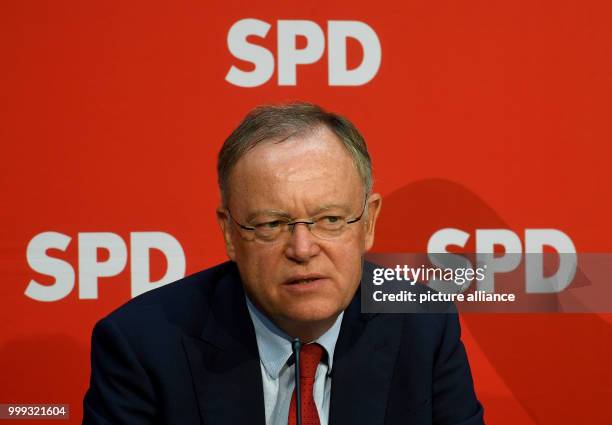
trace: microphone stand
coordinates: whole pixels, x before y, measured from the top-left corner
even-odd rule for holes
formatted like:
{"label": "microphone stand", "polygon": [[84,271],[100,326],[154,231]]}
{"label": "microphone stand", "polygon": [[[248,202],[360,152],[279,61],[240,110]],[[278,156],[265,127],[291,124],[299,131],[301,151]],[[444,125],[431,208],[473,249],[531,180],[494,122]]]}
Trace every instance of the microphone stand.
{"label": "microphone stand", "polygon": [[295,383],[296,405],[296,425],[302,425],[301,393],[300,378],[300,356],[301,342],[299,338],[294,338],[292,342],[292,348],[295,360],[294,364],[295,366]]}

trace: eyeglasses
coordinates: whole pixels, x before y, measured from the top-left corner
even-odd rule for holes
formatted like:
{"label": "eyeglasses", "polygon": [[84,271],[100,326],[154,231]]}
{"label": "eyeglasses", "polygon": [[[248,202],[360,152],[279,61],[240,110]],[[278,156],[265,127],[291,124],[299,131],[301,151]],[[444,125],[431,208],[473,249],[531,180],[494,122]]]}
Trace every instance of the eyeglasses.
{"label": "eyeglasses", "polygon": [[296,225],[301,224],[306,225],[314,236],[323,239],[333,239],[338,237],[346,230],[347,225],[355,223],[361,220],[365,212],[367,201],[367,197],[361,213],[357,218],[348,218],[338,215],[325,215],[305,221],[301,220],[292,221],[287,219],[280,218],[248,226],[241,224],[231,215],[231,210],[227,209],[229,216],[240,229],[247,231],[253,235],[253,239],[269,242],[275,241],[279,236],[289,230],[292,232]]}

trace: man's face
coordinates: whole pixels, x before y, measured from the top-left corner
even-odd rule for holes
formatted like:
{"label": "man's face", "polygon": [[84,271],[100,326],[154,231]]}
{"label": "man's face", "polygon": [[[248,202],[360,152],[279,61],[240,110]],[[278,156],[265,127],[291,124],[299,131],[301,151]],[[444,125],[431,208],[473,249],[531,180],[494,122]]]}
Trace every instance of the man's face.
{"label": "man's face", "polygon": [[[224,209],[219,209],[218,216],[224,234],[229,257],[236,262],[249,298],[275,323],[286,330],[294,325],[325,323],[335,319],[349,304],[360,282],[362,254],[373,244],[374,226],[380,206],[380,195],[374,194],[368,197],[366,212],[360,221],[348,225],[340,235],[333,239],[322,239],[312,234],[306,225],[298,224],[270,242],[253,239],[252,232],[244,230],[234,223]],[[330,215],[356,218],[361,214],[365,200],[364,186],[350,155],[335,135],[325,127],[300,135],[279,143],[267,142],[258,145],[238,161],[230,176],[228,206],[234,219],[243,225],[250,226],[279,219],[279,212],[295,221]]]}

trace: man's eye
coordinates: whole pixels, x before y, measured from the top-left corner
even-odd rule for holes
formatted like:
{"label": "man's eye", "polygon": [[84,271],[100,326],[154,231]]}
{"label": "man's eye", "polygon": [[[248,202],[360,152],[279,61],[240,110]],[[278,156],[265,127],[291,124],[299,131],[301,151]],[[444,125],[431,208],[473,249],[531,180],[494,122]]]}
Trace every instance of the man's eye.
{"label": "man's eye", "polygon": [[278,220],[274,220],[276,221],[271,221],[258,224],[255,225],[255,227],[263,230],[268,229],[273,229],[279,227],[282,223],[282,221]]}
{"label": "man's eye", "polygon": [[337,216],[324,216],[322,220],[327,223],[332,224],[339,222],[341,219],[341,217]]}

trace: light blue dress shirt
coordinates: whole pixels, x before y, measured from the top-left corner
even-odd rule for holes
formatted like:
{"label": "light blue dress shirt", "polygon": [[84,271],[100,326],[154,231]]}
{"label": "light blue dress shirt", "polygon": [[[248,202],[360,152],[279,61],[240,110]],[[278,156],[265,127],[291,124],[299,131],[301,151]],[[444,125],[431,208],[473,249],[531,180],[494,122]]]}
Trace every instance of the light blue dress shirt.
{"label": "light blue dress shirt", "polygon": [[[287,365],[288,361],[292,354],[291,338],[281,330],[253,305],[247,297],[248,310],[254,326],[259,354],[262,377],[266,421],[266,425],[287,425],[290,404],[295,384],[294,365]],[[322,346],[327,354],[326,359],[319,363],[315,376],[313,395],[321,425],[328,425],[331,388],[331,375],[334,352],[343,316],[343,311],[331,327],[315,341]]]}

